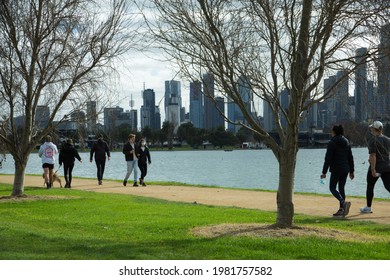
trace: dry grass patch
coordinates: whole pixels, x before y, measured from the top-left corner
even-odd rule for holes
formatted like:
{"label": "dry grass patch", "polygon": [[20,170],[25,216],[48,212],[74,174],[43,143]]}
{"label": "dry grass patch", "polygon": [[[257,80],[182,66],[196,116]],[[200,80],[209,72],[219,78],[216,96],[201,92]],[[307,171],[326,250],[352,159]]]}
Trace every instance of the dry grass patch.
{"label": "dry grass patch", "polygon": [[322,228],[320,227],[296,226],[292,228],[278,228],[274,225],[264,224],[219,224],[221,225],[216,225],[192,228],[191,233],[196,236],[208,238],[215,238],[227,236],[243,236],[259,238],[294,238],[310,236],[314,236],[322,238],[327,238],[336,239],[342,241],[355,241],[359,242],[378,241],[379,237],[376,237],[344,231]]}

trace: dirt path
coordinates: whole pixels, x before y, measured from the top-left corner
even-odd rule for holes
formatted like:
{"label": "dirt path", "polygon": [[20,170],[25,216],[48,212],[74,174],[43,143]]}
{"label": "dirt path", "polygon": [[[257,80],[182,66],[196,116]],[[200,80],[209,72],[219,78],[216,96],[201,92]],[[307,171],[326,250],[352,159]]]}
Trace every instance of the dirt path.
{"label": "dirt path", "polygon": [[[268,192],[245,190],[239,190],[216,188],[208,188],[181,186],[171,186],[149,185],[146,187],[132,187],[130,183],[126,188],[120,182],[108,181],[104,181],[103,185],[99,186],[96,180],[74,178],[72,184],[72,189],[108,193],[112,193],[132,195],[150,197],[172,201],[176,201],[221,206],[231,206],[254,209],[259,209],[269,211],[276,211],[276,194],[273,192]],[[294,194],[295,213],[317,216],[324,216],[331,217],[333,213],[337,210],[338,204],[335,198],[329,196],[307,195]],[[349,198],[352,204],[349,214],[346,219],[353,220],[357,220],[372,221],[378,223],[390,224],[390,200],[384,201],[379,201],[374,199],[373,208],[374,213],[370,214],[360,214],[359,208],[366,205],[365,199],[359,198]],[[25,181],[25,186],[34,186],[43,187],[43,179],[39,176],[26,176]],[[0,182],[12,184],[13,180],[13,175],[0,175]],[[59,188],[58,183],[54,183],[54,188]],[[384,187],[379,184],[377,187]]]}

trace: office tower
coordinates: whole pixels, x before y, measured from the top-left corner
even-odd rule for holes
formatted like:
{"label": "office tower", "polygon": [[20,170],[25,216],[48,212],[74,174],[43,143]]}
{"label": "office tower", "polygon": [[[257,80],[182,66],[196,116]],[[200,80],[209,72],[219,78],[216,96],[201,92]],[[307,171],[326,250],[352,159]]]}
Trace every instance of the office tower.
{"label": "office tower", "polygon": [[[279,96],[281,108],[280,113],[280,121],[283,128],[286,128],[287,126],[287,118],[286,120],[285,114],[288,110],[289,105],[290,101],[290,93],[288,89],[285,89],[280,92],[280,98]],[[284,110],[284,114],[283,112]]]}
{"label": "office tower", "polygon": [[117,125],[117,120],[121,119],[120,118],[120,116],[123,112],[124,111],[123,108],[116,106],[118,107],[112,108],[104,108],[104,130],[107,132],[109,132],[113,130]]}
{"label": "office tower", "polygon": [[204,103],[204,128],[207,129],[212,129],[216,127],[214,120],[215,120],[214,116],[216,116],[216,110],[215,105],[213,100],[214,98],[214,77],[211,73],[207,73],[203,75],[202,80],[203,85]]}
{"label": "office tower", "polygon": [[133,131],[136,131],[137,130],[138,120],[138,111],[135,109],[131,109],[130,112],[130,125]]}
{"label": "office tower", "polygon": [[174,131],[176,131],[180,125],[181,121],[182,121],[181,116],[181,109],[182,105],[181,94],[181,89],[180,82],[178,81],[171,80],[169,81],[165,81],[165,117],[166,120],[174,125]]}
{"label": "office tower", "polygon": [[[336,122],[340,123],[342,122],[351,120],[351,111],[349,107],[349,78],[348,71],[341,70],[343,71],[338,71],[336,74],[336,80],[337,84],[336,89],[336,97],[335,95],[336,103],[336,113],[335,111],[336,118]],[[367,112],[365,108],[363,112]],[[366,92],[364,95],[366,96]],[[362,114],[366,115],[366,113]]]}
{"label": "office tower", "polygon": [[41,106],[37,106],[35,114],[35,121],[34,123],[36,128],[38,129],[42,129],[46,128],[49,122],[50,116],[50,110],[48,106],[47,105],[43,105]]}
{"label": "office tower", "polygon": [[387,119],[390,114],[390,24],[382,26],[380,37],[380,44],[379,46],[377,66],[378,66],[378,85],[377,106],[375,114],[375,118],[380,118]]}
{"label": "office tower", "polygon": [[223,128],[225,124],[224,114],[225,116],[225,109],[224,98],[219,96],[218,95],[215,99],[215,104],[216,108],[213,123],[214,121],[214,127],[217,128],[222,126]]}
{"label": "office tower", "polygon": [[269,102],[268,102],[264,100],[263,103],[263,115],[264,129],[268,132],[274,131],[276,127],[275,124],[275,120],[273,112]]}
{"label": "office tower", "polygon": [[355,62],[357,66],[355,72],[355,119],[357,122],[361,122],[367,120],[367,105],[369,101],[367,94],[367,48],[360,48],[356,50],[356,55]]}
{"label": "office tower", "polygon": [[[237,83],[238,91],[240,96],[242,100],[245,105],[246,109],[250,114],[251,112],[251,103],[253,98],[253,94],[247,81],[245,77],[242,76],[238,79]],[[228,98],[228,103],[227,107],[228,113],[228,118],[233,121],[235,122],[239,122],[246,123],[243,113],[237,104],[236,104],[231,100],[233,99]],[[239,128],[241,127],[230,123],[228,123],[228,130],[234,133],[238,132]]]}
{"label": "office tower", "polygon": [[202,83],[199,81],[195,81],[190,83],[190,109],[189,107],[190,120],[194,126],[194,127],[199,128],[204,128],[204,111],[203,102],[202,87]]}
{"label": "office tower", "polygon": [[97,116],[97,112],[96,101],[89,101],[86,103],[87,107],[87,117],[86,115],[87,121],[87,130],[90,134],[94,134],[96,132]]}
{"label": "office tower", "polygon": [[158,123],[156,111],[155,94],[154,90],[152,89],[145,89],[143,92],[143,105],[141,108],[141,128],[149,127],[153,130],[161,129],[160,128],[160,124]]}

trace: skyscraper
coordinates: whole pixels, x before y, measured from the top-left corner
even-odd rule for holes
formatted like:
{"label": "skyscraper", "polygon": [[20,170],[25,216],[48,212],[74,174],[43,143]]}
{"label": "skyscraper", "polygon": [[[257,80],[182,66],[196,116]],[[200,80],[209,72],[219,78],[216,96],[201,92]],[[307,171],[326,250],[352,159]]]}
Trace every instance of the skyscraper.
{"label": "skyscraper", "polygon": [[190,120],[196,128],[204,128],[204,111],[203,102],[202,87],[202,83],[199,81],[195,81],[190,83],[190,108],[189,112],[190,116]]}
{"label": "skyscraper", "polygon": [[146,89],[142,92],[143,98],[143,104],[141,108],[141,128],[149,127],[154,130],[162,128],[160,126],[158,115],[159,117],[159,112],[156,112],[155,93],[153,89]]}
{"label": "skyscraper", "polygon": [[388,118],[390,114],[390,51],[389,53],[390,45],[390,24],[382,26],[380,41],[378,59],[378,94],[377,99],[376,118]]}
{"label": "skyscraper", "polygon": [[214,99],[214,78],[212,74],[208,73],[207,73],[202,76],[203,89],[203,94],[205,95],[204,102],[204,128],[207,129],[211,129],[216,127],[215,123],[214,122],[214,116],[216,116],[216,110],[213,99]]}
{"label": "skyscraper", "polygon": [[166,121],[168,121],[174,125],[174,130],[176,131],[182,121],[181,116],[182,99],[181,98],[181,86],[179,81],[169,80],[171,81],[165,81],[165,102],[164,100],[165,108],[165,115]]}
{"label": "skyscraper", "polygon": [[367,111],[368,98],[367,93],[367,48],[360,48],[356,50],[356,55],[355,62],[357,66],[355,73],[355,93],[354,91],[355,99],[355,119],[357,122],[366,121],[368,116]]}
{"label": "skyscraper", "polygon": [[[245,77],[241,76],[238,80],[237,83],[238,91],[242,100],[244,103],[247,111],[251,113],[251,103],[253,98],[253,94]],[[231,99],[228,99],[228,107],[227,105],[228,113],[228,118],[231,120],[235,122],[239,122],[246,123],[246,121],[242,112],[238,105],[234,103]],[[239,132],[237,131],[241,128],[240,127],[230,123],[228,123],[228,130],[234,133]]]}
{"label": "skyscraper", "polygon": [[87,130],[90,134],[94,134],[96,132],[97,116],[97,112],[96,101],[89,101],[86,103],[87,107]]}

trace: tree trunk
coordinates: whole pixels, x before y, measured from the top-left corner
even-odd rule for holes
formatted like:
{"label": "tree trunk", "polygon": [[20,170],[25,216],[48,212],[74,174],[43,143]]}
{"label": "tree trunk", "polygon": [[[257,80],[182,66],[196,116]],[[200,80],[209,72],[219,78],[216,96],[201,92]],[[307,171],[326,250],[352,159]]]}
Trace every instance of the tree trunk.
{"label": "tree trunk", "polygon": [[294,190],[295,169],[296,165],[296,155],[297,157],[296,149],[290,146],[290,151],[287,150],[281,157],[279,163],[279,186],[277,194],[277,213],[276,226],[282,228],[290,228],[293,226],[294,208],[293,198]]}
{"label": "tree trunk", "polygon": [[25,171],[27,163],[27,159],[25,160],[21,160],[23,162],[19,162],[20,160],[16,159],[15,162],[15,173],[13,187],[12,196],[22,196],[24,192],[24,187]]}

